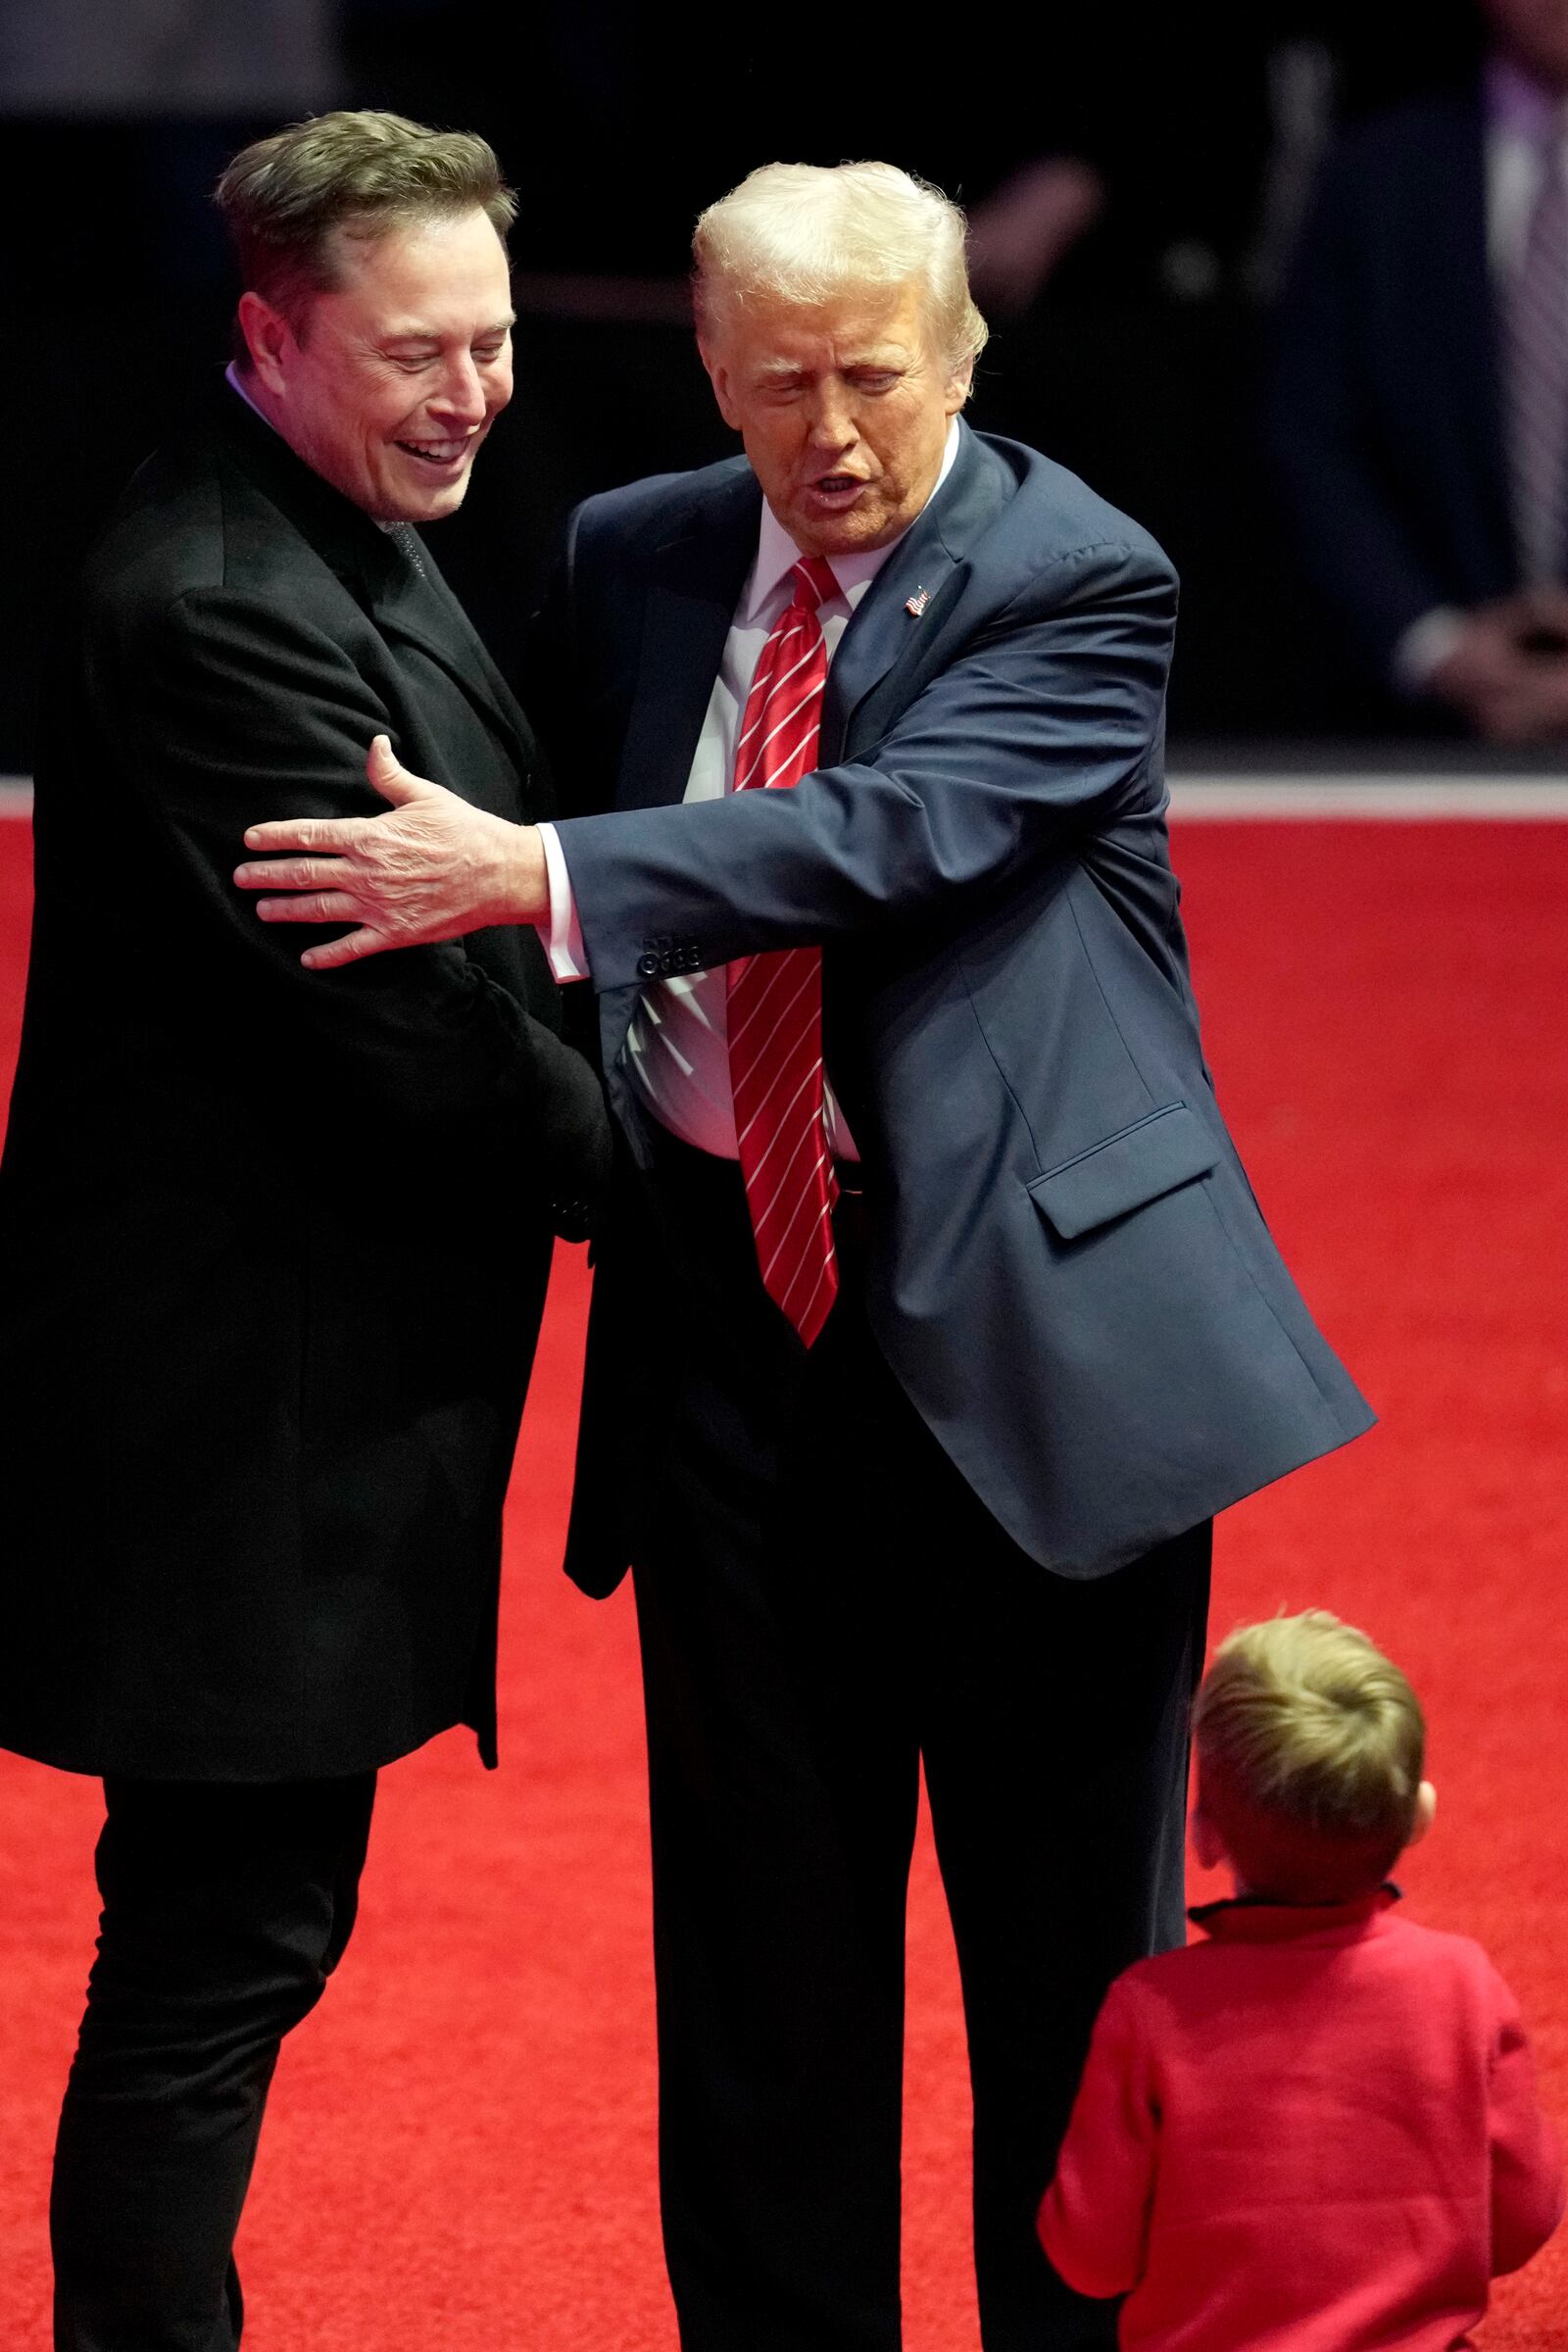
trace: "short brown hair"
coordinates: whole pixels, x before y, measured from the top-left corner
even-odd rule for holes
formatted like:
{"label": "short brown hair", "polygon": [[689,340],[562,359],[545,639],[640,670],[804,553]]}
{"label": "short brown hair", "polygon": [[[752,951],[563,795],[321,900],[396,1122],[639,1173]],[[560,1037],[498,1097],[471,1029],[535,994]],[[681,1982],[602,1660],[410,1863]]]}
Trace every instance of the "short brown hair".
{"label": "short brown hair", "polygon": [[[232,159],[216,186],[215,199],[233,240],[244,285],[263,296],[301,335],[311,296],[335,290],[343,279],[333,232],[373,241],[400,222],[484,212],[503,242],[517,208],[489,144],[476,134],[432,129],[396,114],[366,110],[333,112],[308,119],[251,144]],[[243,338],[237,338],[236,351],[245,359]]]}
{"label": "short brown hair", "polygon": [[1422,1776],[1425,1739],[1422,1711],[1407,1679],[1361,1632],[1322,1609],[1241,1628],[1221,1645],[1198,1694],[1194,1714],[1200,1801],[1250,1889],[1303,1903],[1347,1899],[1379,1884],[1410,1838]]}

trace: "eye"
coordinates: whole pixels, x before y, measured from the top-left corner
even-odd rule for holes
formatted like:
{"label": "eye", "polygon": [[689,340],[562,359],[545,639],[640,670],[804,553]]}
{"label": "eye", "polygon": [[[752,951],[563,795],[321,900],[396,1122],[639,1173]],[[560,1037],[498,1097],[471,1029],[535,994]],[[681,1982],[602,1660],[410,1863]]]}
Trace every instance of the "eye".
{"label": "eye", "polygon": [[499,341],[494,341],[472,347],[472,356],[478,365],[485,366],[494,365],[509,349],[509,338],[504,338]]}
{"label": "eye", "polygon": [[891,369],[865,369],[853,371],[850,379],[857,387],[873,393],[890,389],[901,380],[899,371]]}

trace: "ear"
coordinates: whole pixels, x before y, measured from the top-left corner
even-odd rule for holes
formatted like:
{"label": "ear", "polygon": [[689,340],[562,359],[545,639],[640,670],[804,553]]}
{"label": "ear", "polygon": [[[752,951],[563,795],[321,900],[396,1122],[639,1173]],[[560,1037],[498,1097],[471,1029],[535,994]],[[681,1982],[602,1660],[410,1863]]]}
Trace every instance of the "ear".
{"label": "ear", "polygon": [[1426,1836],[1434,1821],[1437,1803],[1437,1794],[1434,1785],[1429,1781],[1423,1781],[1418,1789],[1410,1833],[1405,1845],[1413,1845]]}
{"label": "ear", "polygon": [[740,430],[741,421],[733,400],[733,388],[729,369],[722,356],[712,343],[699,335],[698,343],[699,353],[704,367],[709,375],[721,416],[731,429]]}
{"label": "ear", "polygon": [[278,396],[286,391],[287,362],[294,348],[294,335],[282,316],[254,291],[246,291],[240,297],[237,315],[256,374],[268,391]]}
{"label": "ear", "polygon": [[1208,1871],[1220,1867],[1229,1859],[1220,1834],[1200,1800],[1191,1815],[1190,1834],[1193,1852],[1200,1867]]}
{"label": "ear", "polygon": [[945,398],[946,413],[950,418],[959,412],[967,402],[971,392],[973,371],[975,363],[972,356],[949,378]]}

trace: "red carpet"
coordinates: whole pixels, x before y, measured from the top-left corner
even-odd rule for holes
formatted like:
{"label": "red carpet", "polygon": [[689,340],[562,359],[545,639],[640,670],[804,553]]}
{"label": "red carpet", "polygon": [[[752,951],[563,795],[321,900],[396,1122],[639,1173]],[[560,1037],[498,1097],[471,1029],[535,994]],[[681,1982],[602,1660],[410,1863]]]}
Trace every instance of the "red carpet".
{"label": "red carpet", "polygon": [[[1375,1435],[1234,1512],[1221,1528],[1215,1622],[1320,1601],[1366,1625],[1409,1669],[1428,1705],[1440,1821],[1405,1875],[1419,1916],[1479,1935],[1524,2000],[1556,2113],[1568,2112],[1568,1948],[1563,1667],[1568,1577],[1568,826],[1298,825],[1188,827],[1179,842],[1207,1034],[1224,1101],[1275,1230],[1319,1316],[1384,1415]],[[653,2146],[654,2082],[640,1730],[629,1599],[593,1607],[556,1575],[585,1280],[578,1253],[563,1257],[513,1494],[500,1777],[481,1776],[466,1739],[450,1738],[386,1776],[362,1927],[343,1973],[281,2065],[242,2246],[256,2352],[667,2352],[675,2338],[659,2258]],[[48,2341],[44,2205],[49,2142],[90,1948],[94,1788],[1,1758],[0,2348],[42,2352]],[[922,1850],[912,1903],[907,2196],[908,2352],[976,2352],[967,2258],[964,2087],[955,1976],[929,1854]],[[1486,2352],[1556,2352],[1568,2339],[1568,2232],[1527,2272],[1498,2288]],[[25,936],[24,829],[0,824],[0,1054],[12,1051]]]}

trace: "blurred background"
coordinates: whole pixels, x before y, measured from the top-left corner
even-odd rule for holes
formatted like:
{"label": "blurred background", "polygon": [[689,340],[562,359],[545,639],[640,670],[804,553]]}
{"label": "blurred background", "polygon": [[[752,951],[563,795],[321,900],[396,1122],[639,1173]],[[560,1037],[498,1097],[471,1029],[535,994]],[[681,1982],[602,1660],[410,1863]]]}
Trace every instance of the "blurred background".
{"label": "blurred background", "polygon": [[27,771],[37,653],[59,594],[115,490],[223,360],[235,288],[209,191],[227,155],[252,136],[327,106],[372,104],[487,134],[517,191],[517,391],[464,514],[439,529],[438,556],[505,666],[568,506],[590,490],[729,452],[690,339],[683,272],[694,215],[759,161],[883,156],[937,181],[971,210],[977,290],[993,326],[970,416],[1057,457],[1156,532],[1185,579],[1171,732],[1189,761],[1378,764],[1560,766],[1568,725],[1568,630],[1536,607],[1503,650],[1561,697],[1504,702],[1431,684],[1460,612],[1520,588],[1501,427],[1502,278],[1494,249],[1497,107],[1486,76],[1506,50],[1550,99],[1555,0],[1403,0],[1249,10],[994,9],[979,23],[891,8],[781,30],[775,12],[638,6],[637,0],[0,0],[0,124],[7,560],[0,571],[0,771]]}

